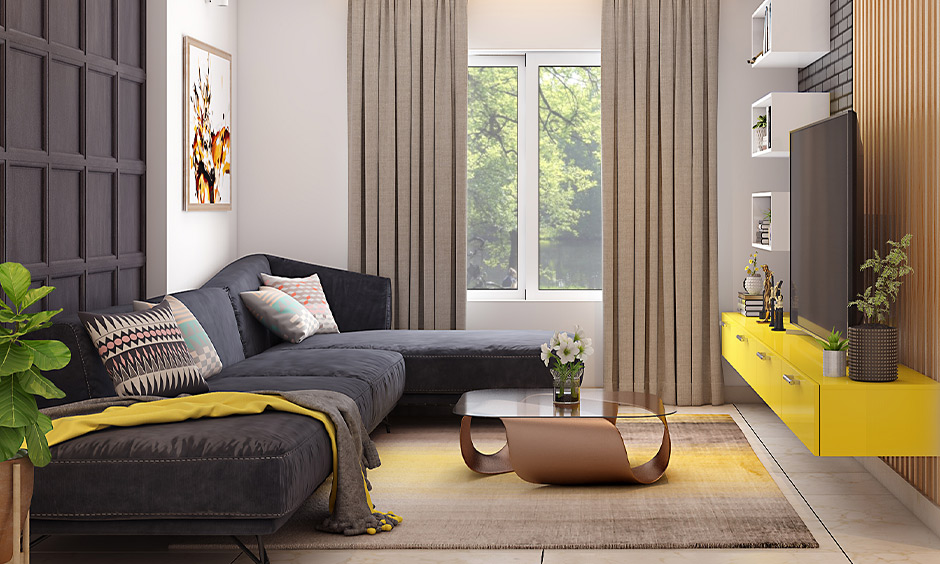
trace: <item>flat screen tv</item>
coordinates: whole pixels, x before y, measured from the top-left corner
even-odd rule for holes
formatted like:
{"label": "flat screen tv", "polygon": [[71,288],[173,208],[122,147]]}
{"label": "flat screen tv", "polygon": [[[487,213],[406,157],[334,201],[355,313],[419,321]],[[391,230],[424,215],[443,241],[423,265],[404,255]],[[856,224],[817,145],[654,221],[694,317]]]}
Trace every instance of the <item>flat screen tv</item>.
{"label": "flat screen tv", "polygon": [[862,281],[859,266],[861,262],[861,197],[857,182],[857,117],[854,111],[848,110],[791,132],[790,143],[790,198],[791,210],[790,299],[791,323],[820,337],[827,335],[832,328],[846,334],[848,326],[860,322],[856,309],[847,309],[847,303],[855,298]]}

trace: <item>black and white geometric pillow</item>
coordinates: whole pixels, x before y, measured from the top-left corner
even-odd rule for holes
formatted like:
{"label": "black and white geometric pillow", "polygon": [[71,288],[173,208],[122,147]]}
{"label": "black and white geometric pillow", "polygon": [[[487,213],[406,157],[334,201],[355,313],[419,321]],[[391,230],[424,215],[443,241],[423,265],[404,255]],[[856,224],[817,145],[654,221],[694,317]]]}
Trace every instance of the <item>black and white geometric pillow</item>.
{"label": "black and white geometric pillow", "polygon": [[207,392],[208,387],[185,344],[182,333],[168,303],[164,302],[146,311],[120,314],[99,314],[82,312],[78,314],[96,347],[119,396],[148,395],[175,397],[181,394],[195,394]]}

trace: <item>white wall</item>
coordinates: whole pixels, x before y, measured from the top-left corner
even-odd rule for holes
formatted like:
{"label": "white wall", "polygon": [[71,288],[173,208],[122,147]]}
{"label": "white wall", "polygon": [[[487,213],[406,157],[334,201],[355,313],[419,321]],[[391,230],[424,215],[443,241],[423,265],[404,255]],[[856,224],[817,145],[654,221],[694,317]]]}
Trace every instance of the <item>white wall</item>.
{"label": "white wall", "polygon": [[600,49],[601,0],[468,0],[468,44],[470,49],[493,50],[557,50]]}
{"label": "white wall", "polygon": [[238,204],[238,255],[265,252],[340,268],[347,267],[348,164],[346,94],[346,0],[248,0],[239,4],[240,100],[240,200]]}
{"label": "white wall", "polygon": [[233,55],[232,178],[233,205],[236,210],[244,204],[240,200],[240,129],[238,103],[238,56],[237,41],[238,0],[232,0],[227,8],[206,4],[204,0],[168,0],[147,3],[147,210],[147,295],[157,295],[197,287],[237,256],[237,212],[183,212],[183,109],[182,46],[183,36],[188,35],[214,46]]}
{"label": "white wall", "polygon": [[[746,62],[751,56],[751,15],[762,0],[721,0],[719,34],[718,136],[718,218],[719,305],[722,311],[736,310],[737,291],[741,289],[748,257],[753,250],[750,245],[750,193],[765,191],[789,191],[789,160],[778,158],[751,158],[750,153],[750,105],[770,91],[797,91],[797,71],[793,69],[753,69]],[[785,282],[784,295],[788,295],[789,269],[789,253],[759,251],[759,264],[768,264],[777,279]],[[725,383],[730,386],[743,386],[747,385],[727,363],[723,362]]]}

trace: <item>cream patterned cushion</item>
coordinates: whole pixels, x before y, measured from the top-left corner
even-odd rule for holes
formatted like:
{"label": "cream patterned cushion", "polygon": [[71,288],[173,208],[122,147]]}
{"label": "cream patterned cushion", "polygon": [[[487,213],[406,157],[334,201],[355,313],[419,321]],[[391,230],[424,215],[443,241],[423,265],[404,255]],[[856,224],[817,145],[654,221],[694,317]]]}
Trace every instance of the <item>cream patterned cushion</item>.
{"label": "cream patterned cushion", "polygon": [[[169,303],[173,315],[183,335],[184,341],[192,357],[202,376],[207,379],[221,371],[223,367],[221,359],[204,328],[191,311],[178,299],[173,296],[166,296],[165,300]],[[152,308],[155,304],[134,300],[133,305],[134,311],[142,311]]]}
{"label": "cream patterned cushion", "polygon": [[263,286],[257,291],[241,292],[240,296],[249,310],[264,326],[284,340],[297,344],[318,331],[320,325],[316,318],[294,298],[282,291],[272,287]]}
{"label": "cream patterned cushion", "polygon": [[319,333],[336,333],[340,332],[332,314],[319,278],[317,274],[302,278],[291,278],[279,277],[261,273],[261,276],[264,286],[276,288],[288,294],[304,306],[320,323]]}

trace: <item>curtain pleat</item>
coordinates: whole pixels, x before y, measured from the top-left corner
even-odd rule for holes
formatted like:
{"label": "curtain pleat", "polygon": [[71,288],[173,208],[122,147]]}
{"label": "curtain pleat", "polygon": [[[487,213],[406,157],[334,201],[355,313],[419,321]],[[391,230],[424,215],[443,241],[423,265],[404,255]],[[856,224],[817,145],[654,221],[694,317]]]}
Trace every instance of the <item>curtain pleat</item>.
{"label": "curtain pleat", "polygon": [[466,0],[348,0],[347,61],[349,132],[349,269],[391,278],[393,289],[393,327],[416,329],[457,329],[465,327],[466,289],[466,194],[467,31]]}
{"label": "curtain pleat", "polygon": [[604,297],[605,387],[616,390],[648,391],[661,395],[668,404],[693,405],[723,402],[717,298],[717,191],[716,156],[718,0],[604,0],[602,16],[602,170],[604,190]]}

